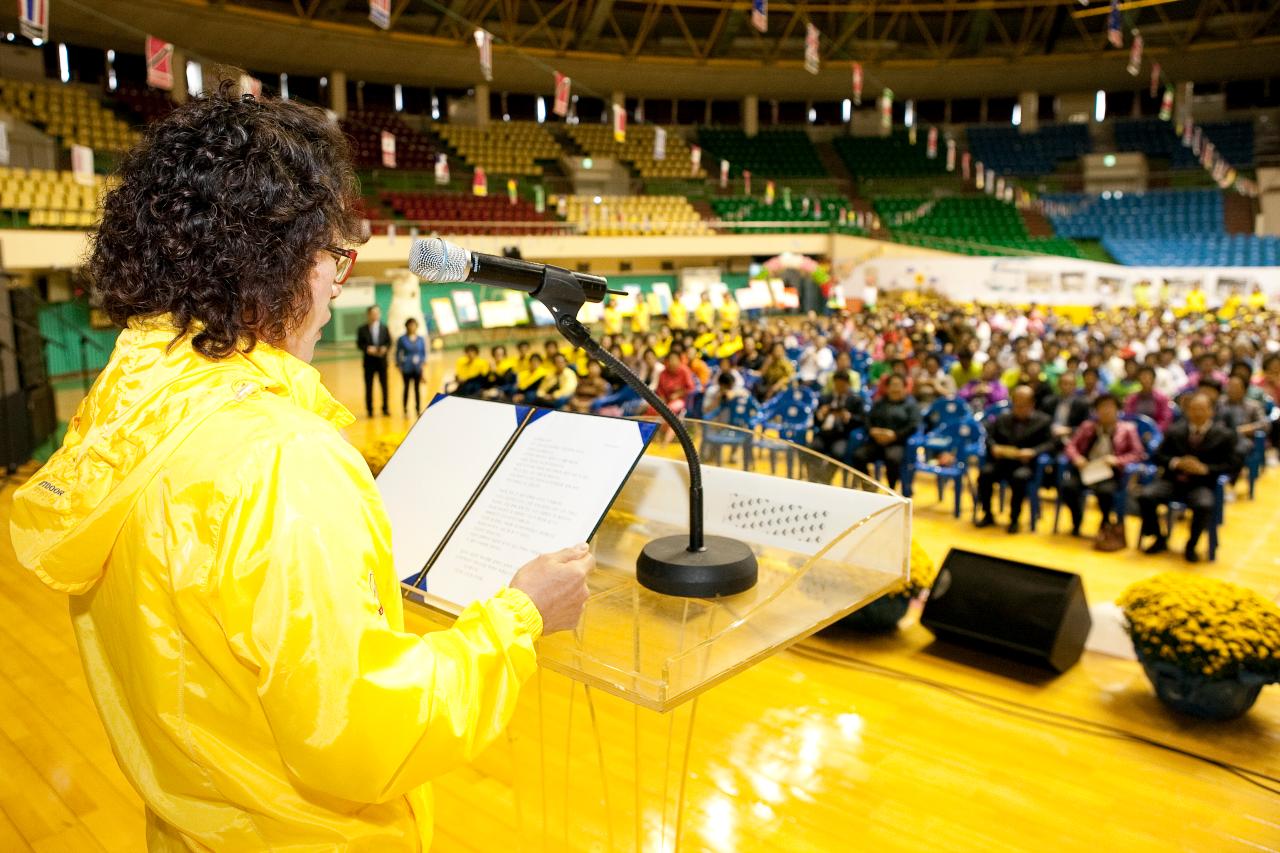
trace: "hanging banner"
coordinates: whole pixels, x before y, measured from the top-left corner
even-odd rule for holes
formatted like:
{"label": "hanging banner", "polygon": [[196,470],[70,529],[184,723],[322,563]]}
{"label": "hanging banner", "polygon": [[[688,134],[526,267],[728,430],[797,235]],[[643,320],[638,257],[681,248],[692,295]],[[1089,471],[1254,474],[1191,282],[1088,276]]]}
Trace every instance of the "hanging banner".
{"label": "hanging banner", "polygon": [[848,212],[846,208],[840,208],[838,216],[838,223],[842,228],[848,225]]}
{"label": "hanging banner", "polygon": [[174,83],[172,63],[173,57],[174,45],[149,35],[145,39],[144,50],[147,72],[147,84],[151,87],[171,92]]}
{"label": "hanging banner", "polygon": [[394,223],[390,223],[387,227],[387,241],[389,245],[395,245],[397,234],[397,225]]}
{"label": "hanging banner", "polygon": [[975,165],[975,185],[977,189],[983,189],[985,181],[985,172],[983,163],[979,161]]}
{"label": "hanging banner", "polygon": [[918,140],[917,127],[913,124],[908,127],[908,139],[909,145],[914,146],[917,144]]}
{"label": "hanging banner", "polygon": [[555,77],[555,90],[553,108],[553,114],[562,117],[566,117],[569,109],[571,85],[571,78],[557,71]]}
{"label": "hanging banner", "polygon": [[1014,189],[1011,185],[1005,187],[1004,196],[1004,201],[1008,203],[1013,203],[1014,199]]}
{"label": "hanging banner", "polygon": [[654,130],[654,139],[653,158],[656,162],[665,160],[667,134],[664,128],[659,127]]}
{"label": "hanging banner", "polygon": [[369,0],[369,20],[380,28],[386,30],[390,28],[390,0]]}
{"label": "hanging banner", "polygon": [[954,172],[956,164],[956,143],[954,139],[950,138],[946,140],[946,170],[949,172]]}
{"label": "hanging banner", "polygon": [[624,143],[626,138],[626,124],[627,118],[624,105],[616,103],[612,105],[613,119],[613,137],[615,142],[620,143]]}
{"label": "hanging banner", "polygon": [[1159,91],[1159,86],[1161,75],[1161,65],[1158,61],[1152,64],[1151,70],[1149,94],[1152,99],[1157,98]]}
{"label": "hanging banner", "polygon": [[814,75],[818,74],[820,69],[819,48],[820,35],[818,29],[811,23],[807,23],[806,28],[804,67],[807,72]]}
{"label": "hanging banner", "polygon": [[1204,149],[1204,135],[1201,127],[1197,125],[1194,127],[1191,146],[1193,153],[1199,157]]}
{"label": "hanging banner", "polygon": [[996,179],[995,189],[995,193],[1001,197],[1004,197],[1005,185],[1005,181],[1002,176]]}
{"label": "hanging banner", "polygon": [[43,41],[48,39],[49,0],[19,0],[19,31],[26,38],[32,40],[39,39]]}
{"label": "hanging banner", "polygon": [[971,170],[971,153],[966,150],[961,157],[962,179],[967,182],[970,178]]}
{"label": "hanging banner", "polygon": [[751,172],[745,169],[742,173],[744,188],[744,195],[751,196]]}
{"label": "hanging banner", "polygon": [[542,214],[545,212],[545,191],[542,185],[535,185],[534,190],[534,204],[535,212]]}
{"label": "hanging banner", "polygon": [[1108,40],[1111,46],[1118,48],[1123,47],[1123,37],[1121,17],[1120,13],[1118,0],[1111,0],[1110,12],[1108,18]]}
{"label": "hanging banner", "polygon": [[928,159],[936,159],[938,144],[938,129],[935,127],[930,127],[928,132],[927,139],[926,155]]}
{"label": "hanging banner", "polygon": [[80,145],[71,145],[71,161],[73,176],[75,183],[87,186],[94,186],[94,153],[91,147]]}
{"label": "hanging banner", "polygon": [[8,127],[7,122],[0,121],[0,166],[5,166],[9,165],[11,157],[8,139]]}
{"label": "hanging banner", "polygon": [[783,202],[784,208],[788,211],[792,210],[792,195],[790,187],[783,187]]}
{"label": "hanging banner", "polygon": [[559,196],[556,203],[556,211],[557,215],[563,218],[567,215],[567,197],[563,196]]}
{"label": "hanging banner", "polygon": [[728,185],[730,166],[729,161],[722,159],[720,162],[720,177],[719,184],[721,188],[726,188]]}
{"label": "hanging banner", "polygon": [[852,84],[853,104],[856,106],[861,105],[863,88],[863,72],[861,63],[856,61],[852,63]]}
{"label": "hanging banner", "polygon": [[892,128],[893,91],[890,88],[885,88],[882,93],[880,100],[881,122],[881,127],[886,130]]}
{"label": "hanging banner", "polygon": [[434,176],[436,185],[447,185],[450,181],[450,171],[448,163],[448,155],[442,152],[437,154],[434,167]]}
{"label": "hanging banner", "polygon": [[381,161],[383,166],[387,168],[396,168],[396,143],[394,134],[385,130],[381,132],[380,142],[381,146]]}
{"label": "hanging banner", "polygon": [[753,0],[752,4],[751,21],[754,28],[761,33],[767,32],[767,0]]}
{"label": "hanging banner", "polygon": [[1184,147],[1191,148],[1193,141],[1193,130],[1198,129],[1191,123],[1189,123],[1184,126],[1182,133],[1182,144]]}
{"label": "hanging banner", "polygon": [[690,155],[691,173],[696,175],[700,168],[701,157],[702,151],[699,145],[690,145]]}
{"label": "hanging banner", "polygon": [[492,81],[492,35],[484,29],[475,29],[473,36],[479,52],[479,61],[484,80],[488,82]]}
{"label": "hanging banner", "polygon": [[1174,98],[1174,90],[1173,86],[1169,85],[1165,89],[1160,108],[1159,117],[1161,121],[1170,121],[1172,117]]}
{"label": "hanging banner", "polygon": [[776,196],[776,191],[775,182],[771,180],[766,182],[764,199],[767,206],[771,206],[774,204]]}
{"label": "hanging banner", "polygon": [[984,189],[988,195],[993,195],[996,188],[995,174],[992,172],[987,175]]}
{"label": "hanging banner", "polygon": [[487,177],[484,169],[480,167],[476,167],[473,177],[472,190],[474,196],[483,197],[487,197]]}
{"label": "hanging banner", "polygon": [[249,94],[255,99],[261,99],[262,81],[246,73],[240,75],[239,86],[241,95]]}
{"label": "hanging banner", "polygon": [[507,191],[509,202],[513,206],[517,204],[518,200],[518,186],[516,178],[508,178],[507,183]]}
{"label": "hanging banner", "polygon": [[1143,50],[1143,38],[1137,29],[1132,30],[1132,40],[1130,54],[1128,64],[1126,69],[1131,76],[1136,76],[1140,73]]}

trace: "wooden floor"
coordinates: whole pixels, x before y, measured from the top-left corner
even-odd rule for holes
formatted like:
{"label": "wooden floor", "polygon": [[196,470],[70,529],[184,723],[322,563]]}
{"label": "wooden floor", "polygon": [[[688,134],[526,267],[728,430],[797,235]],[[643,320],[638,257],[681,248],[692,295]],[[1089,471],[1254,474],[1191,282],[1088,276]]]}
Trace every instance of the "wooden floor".
{"label": "wooden floor", "polygon": [[[807,641],[710,691],[700,701],[689,762],[681,850],[920,851],[1280,850],[1280,798],[1215,766],[1147,745],[1070,730],[1005,702],[1125,729],[1194,752],[1280,777],[1280,688],[1269,687],[1246,718],[1222,725],[1176,717],[1158,705],[1137,664],[1088,652],[1075,668],[1055,679],[934,645],[912,614],[908,628],[888,637],[868,638],[836,630]],[[17,568],[7,535],[0,537],[0,850],[140,850],[143,844],[142,806],[116,767],[86,690],[63,599]],[[1094,553],[1086,542],[1046,532],[1013,536],[955,521],[924,485],[915,512],[915,535],[936,560],[954,545],[1081,573],[1091,602],[1113,599],[1128,583],[1162,570],[1191,571],[1244,583],[1273,598],[1280,592],[1280,468],[1263,476],[1256,500],[1229,505],[1219,560],[1190,569],[1177,557]],[[522,849],[512,811],[513,771],[491,759],[444,777],[436,786],[438,851]],[[317,362],[331,388],[356,412],[363,411],[358,364],[322,353]],[[408,426],[395,416],[358,422],[348,433],[357,445]],[[565,791],[570,823],[574,802],[594,801],[599,793],[586,781]],[[0,491],[0,524],[7,531],[11,484]],[[78,395],[61,394],[58,411],[65,420]],[[430,385],[438,385],[442,367],[433,360]]]}

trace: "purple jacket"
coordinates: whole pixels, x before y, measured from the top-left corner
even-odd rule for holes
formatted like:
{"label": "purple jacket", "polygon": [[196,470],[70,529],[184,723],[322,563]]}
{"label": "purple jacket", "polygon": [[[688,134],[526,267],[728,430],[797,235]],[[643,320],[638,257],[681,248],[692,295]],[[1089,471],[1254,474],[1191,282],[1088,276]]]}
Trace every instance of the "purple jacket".
{"label": "purple jacket", "polygon": [[[1112,455],[1116,457],[1121,471],[1126,465],[1143,461],[1146,457],[1146,452],[1135,425],[1125,421],[1117,421],[1112,441]],[[1081,459],[1086,459],[1097,435],[1097,422],[1089,419],[1078,427],[1065,448],[1066,456],[1074,463]]]}
{"label": "purple jacket", "polygon": [[[1149,414],[1158,426],[1162,434],[1168,430],[1174,419],[1173,409],[1169,398],[1157,391],[1153,390],[1150,395],[1152,406],[1152,413]],[[1139,410],[1139,405],[1146,396],[1139,392],[1130,396],[1126,402],[1124,411],[1126,415],[1148,414]]]}

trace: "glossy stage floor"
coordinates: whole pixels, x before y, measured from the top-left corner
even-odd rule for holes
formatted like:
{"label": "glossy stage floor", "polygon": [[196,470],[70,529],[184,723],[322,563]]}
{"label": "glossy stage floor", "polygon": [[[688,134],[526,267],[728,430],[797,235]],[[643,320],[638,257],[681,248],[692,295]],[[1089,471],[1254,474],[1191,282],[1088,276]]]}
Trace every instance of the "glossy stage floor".
{"label": "glossy stage floor", "polygon": [[[701,697],[689,762],[681,849],[723,851],[917,851],[1280,850],[1280,793],[1271,793],[1210,762],[1228,762],[1280,778],[1280,687],[1267,688],[1250,714],[1229,724],[1201,722],[1176,716],[1159,705],[1137,663],[1087,652],[1077,666],[1057,678],[935,644],[912,613],[898,634],[868,638],[835,628],[726,682]],[[119,773],[86,691],[63,600],[16,566],[7,535],[0,537],[0,850],[136,851],[143,848],[142,804]],[[1190,568],[1177,556],[1146,557],[1131,551],[1102,555],[1064,533],[1007,534],[955,520],[925,482],[915,509],[915,536],[936,561],[955,546],[1081,573],[1090,602],[1112,600],[1127,584],[1161,571],[1189,571],[1244,583],[1274,598],[1280,589],[1280,469],[1264,473],[1255,499],[1230,504],[1218,562]],[[436,850],[519,850],[510,767],[484,759],[437,780]],[[363,412],[359,363],[343,353],[322,352],[316,361],[331,389],[356,412]],[[358,445],[409,426],[399,414],[357,422],[348,435]],[[1208,758],[1209,762],[1126,738],[1085,732],[1101,723]],[[599,794],[586,784],[565,792],[570,822],[574,800]],[[59,394],[59,412],[65,420],[80,395],[70,389]],[[12,484],[0,491],[0,521],[6,531]],[[433,357],[427,387],[439,387],[443,364]],[[393,398],[399,401],[400,379],[391,377]]]}

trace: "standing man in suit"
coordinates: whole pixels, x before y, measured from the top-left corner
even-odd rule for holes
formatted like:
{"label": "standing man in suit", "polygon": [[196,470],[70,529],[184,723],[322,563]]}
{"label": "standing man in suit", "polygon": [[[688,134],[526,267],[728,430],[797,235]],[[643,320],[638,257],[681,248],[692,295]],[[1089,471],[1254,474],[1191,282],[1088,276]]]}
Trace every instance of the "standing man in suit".
{"label": "standing man in suit", "polygon": [[373,417],[373,378],[377,378],[381,385],[382,393],[382,415],[389,415],[387,395],[388,356],[391,343],[390,333],[380,319],[381,315],[379,306],[370,306],[367,312],[368,322],[357,330],[357,346],[363,355],[363,368],[366,408],[367,416]]}
{"label": "standing man in suit", "polygon": [[1148,554],[1157,554],[1167,550],[1168,533],[1161,528],[1157,513],[1158,507],[1171,501],[1184,503],[1192,513],[1190,537],[1184,550],[1188,562],[1199,562],[1196,547],[1214,509],[1214,493],[1217,477],[1231,472],[1235,458],[1236,435],[1230,428],[1214,420],[1213,407],[1207,394],[1195,393],[1185,407],[1186,417],[1172,425],[1154,455],[1159,476],[1142,490],[1138,498],[1143,521],[1140,537],[1155,536],[1155,541],[1144,550]]}
{"label": "standing man in suit", "polygon": [[1041,454],[1050,452],[1055,448],[1051,430],[1052,418],[1035,408],[1035,392],[1028,385],[1019,385],[1014,389],[1011,410],[998,416],[987,437],[987,457],[981,469],[978,481],[978,494],[983,516],[977,522],[977,527],[989,527],[995,524],[991,504],[995,483],[1008,482],[1011,488],[1009,533],[1018,533],[1021,509],[1035,471],[1036,458]]}

